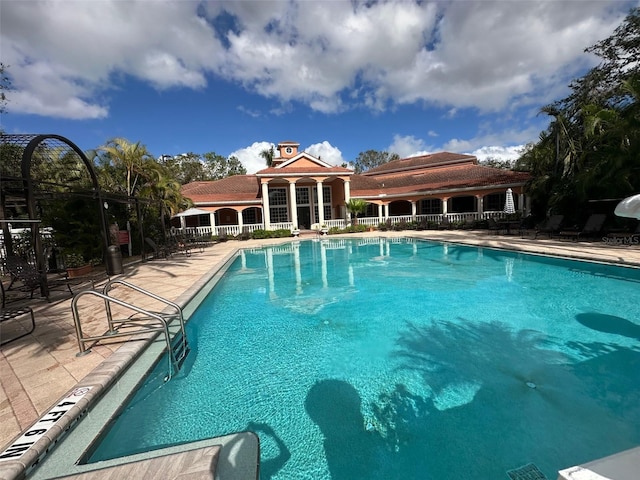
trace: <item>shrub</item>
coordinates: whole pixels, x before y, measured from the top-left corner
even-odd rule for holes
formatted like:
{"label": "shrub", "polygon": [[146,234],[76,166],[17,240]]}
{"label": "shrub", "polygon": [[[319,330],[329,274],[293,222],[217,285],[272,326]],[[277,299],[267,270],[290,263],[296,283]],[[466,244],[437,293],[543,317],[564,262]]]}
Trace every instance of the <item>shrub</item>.
{"label": "shrub", "polygon": [[271,238],[270,232],[266,230],[262,229],[258,229],[253,231],[251,235],[253,239],[260,239]]}

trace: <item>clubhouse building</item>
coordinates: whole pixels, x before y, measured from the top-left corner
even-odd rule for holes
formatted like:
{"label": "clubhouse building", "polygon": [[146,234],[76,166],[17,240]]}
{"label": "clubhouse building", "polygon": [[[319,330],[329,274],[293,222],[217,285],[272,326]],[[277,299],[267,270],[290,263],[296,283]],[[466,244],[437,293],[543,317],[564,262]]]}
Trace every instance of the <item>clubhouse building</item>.
{"label": "clubhouse building", "polygon": [[277,147],[279,156],[273,159],[272,165],[251,175],[237,175],[214,181],[198,181],[183,186],[182,193],[193,201],[195,208],[190,215],[180,216],[181,228],[204,227],[216,234],[222,231],[230,235],[258,229],[310,229],[323,225],[342,228],[350,223],[350,215],[345,204],[352,198],[361,199],[367,202],[366,212],[358,217],[358,223],[376,226],[384,222],[427,222],[441,223],[445,217],[452,222],[503,216],[507,190],[511,190],[516,210],[526,214],[528,202],[522,189],[529,178],[529,174],[480,165],[476,156],[443,152],[391,161],[361,174],[347,168],[331,165],[305,152],[300,152],[297,142],[280,142]]}

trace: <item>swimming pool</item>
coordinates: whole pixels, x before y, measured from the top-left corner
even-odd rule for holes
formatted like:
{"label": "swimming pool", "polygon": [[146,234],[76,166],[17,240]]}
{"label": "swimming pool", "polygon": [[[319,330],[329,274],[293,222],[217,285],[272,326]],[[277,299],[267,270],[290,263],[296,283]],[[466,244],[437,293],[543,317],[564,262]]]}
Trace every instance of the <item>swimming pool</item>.
{"label": "swimming pool", "polygon": [[89,459],[93,461],[250,428],[260,434],[262,454],[261,478],[504,478],[506,471],[533,461],[550,479],[560,469],[632,447],[640,440],[639,374],[640,361],[637,293],[640,275],[636,270],[485,249],[417,241],[371,241],[360,240],[310,241],[243,252],[187,323],[192,350],[184,371],[164,385],[164,362],[130,402]]}

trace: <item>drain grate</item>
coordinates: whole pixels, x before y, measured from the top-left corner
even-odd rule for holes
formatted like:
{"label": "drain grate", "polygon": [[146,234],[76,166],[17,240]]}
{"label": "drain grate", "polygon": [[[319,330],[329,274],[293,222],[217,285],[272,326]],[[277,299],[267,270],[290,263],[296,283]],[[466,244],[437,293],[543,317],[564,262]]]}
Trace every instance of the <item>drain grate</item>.
{"label": "drain grate", "polygon": [[547,480],[546,476],[532,463],[530,463],[512,470],[507,471],[507,474],[511,480]]}

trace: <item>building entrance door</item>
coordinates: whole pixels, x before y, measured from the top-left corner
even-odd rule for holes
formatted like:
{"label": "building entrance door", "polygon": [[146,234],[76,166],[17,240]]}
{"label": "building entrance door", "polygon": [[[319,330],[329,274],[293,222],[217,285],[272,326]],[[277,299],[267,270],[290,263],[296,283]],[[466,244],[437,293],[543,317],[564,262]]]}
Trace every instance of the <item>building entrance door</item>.
{"label": "building entrance door", "polygon": [[303,229],[309,229],[311,225],[311,221],[310,208],[309,206],[298,206],[297,208],[298,224],[299,222],[298,228]]}

